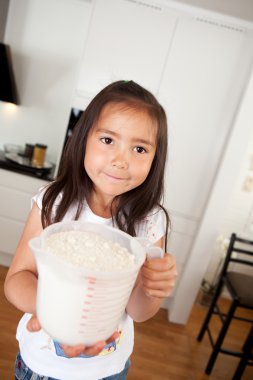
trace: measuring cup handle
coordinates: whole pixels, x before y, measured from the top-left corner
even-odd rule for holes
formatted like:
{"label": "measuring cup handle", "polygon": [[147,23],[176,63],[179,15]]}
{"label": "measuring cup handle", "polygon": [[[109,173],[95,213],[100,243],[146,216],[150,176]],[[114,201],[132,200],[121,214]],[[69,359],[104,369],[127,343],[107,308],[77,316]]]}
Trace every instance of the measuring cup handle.
{"label": "measuring cup handle", "polygon": [[147,247],[146,249],[147,255],[147,257],[150,261],[150,259],[159,258],[163,258],[164,254],[163,249],[159,247],[155,246],[149,246],[151,247]]}
{"label": "measuring cup handle", "polygon": [[148,238],[140,237],[139,237],[134,238],[144,247],[146,252],[147,256],[148,259],[161,258],[164,256],[164,252],[162,248],[152,245],[152,244]]}

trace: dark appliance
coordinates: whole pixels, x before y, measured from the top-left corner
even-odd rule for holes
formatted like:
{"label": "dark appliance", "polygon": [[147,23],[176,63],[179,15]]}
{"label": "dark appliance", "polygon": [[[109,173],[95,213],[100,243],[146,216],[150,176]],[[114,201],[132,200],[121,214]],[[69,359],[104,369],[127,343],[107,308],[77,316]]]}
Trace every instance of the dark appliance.
{"label": "dark appliance", "polygon": [[59,170],[61,168],[62,158],[64,150],[68,141],[71,137],[73,132],[73,130],[83,111],[79,109],[75,108],[71,108],[71,110],[68,123],[63,146],[60,162],[59,166]]}
{"label": "dark appliance", "polygon": [[8,102],[16,104],[19,104],[19,99],[17,91],[12,64],[11,55],[11,50],[9,46],[3,43],[0,43],[0,101]]}

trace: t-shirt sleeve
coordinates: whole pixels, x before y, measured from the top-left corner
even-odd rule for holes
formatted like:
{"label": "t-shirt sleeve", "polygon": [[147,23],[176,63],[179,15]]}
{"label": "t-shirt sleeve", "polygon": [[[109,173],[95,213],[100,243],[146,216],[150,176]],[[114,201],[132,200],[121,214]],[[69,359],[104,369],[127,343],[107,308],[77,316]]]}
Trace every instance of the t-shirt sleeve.
{"label": "t-shirt sleeve", "polygon": [[137,230],[137,236],[142,237],[148,238],[152,243],[154,243],[161,239],[166,233],[166,216],[162,208],[155,208],[146,218],[143,222],[140,223]]}
{"label": "t-shirt sleeve", "polygon": [[[38,193],[31,198],[31,207],[35,204],[37,205],[41,213],[42,209],[42,203],[43,197],[47,189],[50,185],[50,183],[49,183],[40,188],[39,189]],[[62,198],[62,194],[60,192],[57,197],[54,203],[52,210],[52,216],[54,217],[56,213],[56,210]]]}
{"label": "t-shirt sleeve", "polygon": [[41,211],[42,209],[42,202],[44,194],[49,184],[47,184],[39,188],[38,193],[31,198],[31,209],[34,203],[35,204],[36,204]]}

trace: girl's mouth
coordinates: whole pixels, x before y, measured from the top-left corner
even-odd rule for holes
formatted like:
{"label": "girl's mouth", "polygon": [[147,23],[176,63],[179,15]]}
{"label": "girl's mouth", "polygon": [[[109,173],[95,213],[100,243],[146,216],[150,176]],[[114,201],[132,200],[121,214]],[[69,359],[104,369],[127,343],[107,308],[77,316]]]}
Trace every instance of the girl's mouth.
{"label": "girl's mouth", "polygon": [[126,178],[118,177],[117,176],[106,173],[104,173],[105,175],[106,176],[114,180],[118,181],[122,181],[126,180]]}

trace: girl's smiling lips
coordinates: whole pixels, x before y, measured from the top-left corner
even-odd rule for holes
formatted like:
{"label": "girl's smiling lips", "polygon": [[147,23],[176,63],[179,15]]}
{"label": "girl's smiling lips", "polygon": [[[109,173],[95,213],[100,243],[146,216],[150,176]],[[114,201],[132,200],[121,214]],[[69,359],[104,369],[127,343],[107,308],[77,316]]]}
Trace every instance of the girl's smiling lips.
{"label": "girl's smiling lips", "polygon": [[104,175],[107,177],[117,181],[123,181],[128,179],[126,178],[118,177],[114,175],[104,172]]}

